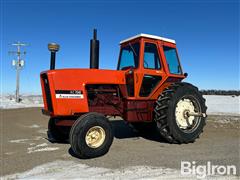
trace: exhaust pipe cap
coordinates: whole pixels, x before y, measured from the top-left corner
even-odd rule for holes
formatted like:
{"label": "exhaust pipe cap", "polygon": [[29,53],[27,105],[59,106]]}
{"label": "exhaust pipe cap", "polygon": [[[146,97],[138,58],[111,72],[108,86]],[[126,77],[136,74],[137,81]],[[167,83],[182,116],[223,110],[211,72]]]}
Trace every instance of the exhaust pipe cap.
{"label": "exhaust pipe cap", "polygon": [[55,52],[59,51],[60,47],[61,46],[56,43],[49,43],[48,46],[49,51],[54,52]]}

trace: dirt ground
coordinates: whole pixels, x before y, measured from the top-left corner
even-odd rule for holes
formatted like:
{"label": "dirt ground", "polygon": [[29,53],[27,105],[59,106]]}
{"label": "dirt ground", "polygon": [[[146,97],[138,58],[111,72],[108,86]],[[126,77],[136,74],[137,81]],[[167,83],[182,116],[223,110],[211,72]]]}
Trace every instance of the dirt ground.
{"label": "dirt ground", "polygon": [[209,116],[206,126],[203,133],[195,143],[179,145],[173,144],[169,144],[158,138],[153,135],[145,136],[141,136],[130,128],[121,120],[113,120],[112,124],[114,128],[115,138],[109,152],[104,156],[95,159],[83,160],[75,158],[72,154],[68,143],[62,144],[52,143],[48,141],[46,132],[47,128],[48,117],[42,115],[40,108],[27,108],[23,109],[1,110],[0,115],[0,133],[1,147],[0,160],[1,166],[0,171],[0,177],[9,174],[26,171],[38,165],[57,160],[73,160],[92,167],[98,167],[115,168],[139,165],[159,166],[169,168],[180,169],[181,160],[188,161],[195,161],[204,165],[208,161],[214,164],[225,165],[236,165],[238,169],[237,172],[239,176],[240,158],[240,117],[214,116]]}

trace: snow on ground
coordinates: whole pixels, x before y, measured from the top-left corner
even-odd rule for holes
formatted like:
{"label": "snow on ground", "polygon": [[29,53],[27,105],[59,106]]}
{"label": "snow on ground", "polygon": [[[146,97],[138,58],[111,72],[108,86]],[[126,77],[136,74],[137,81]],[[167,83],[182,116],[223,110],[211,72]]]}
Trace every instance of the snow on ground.
{"label": "snow on ground", "polygon": [[[204,98],[206,98],[206,103],[208,108],[207,110],[207,114],[220,115],[239,115],[240,113],[240,96],[230,96],[210,95],[205,95]],[[16,103],[13,96],[0,96],[0,109],[12,109],[17,108],[36,107],[43,107],[43,103],[42,98],[39,94],[39,96],[35,95],[26,95],[22,97],[22,101],[20,103]]]}
{"label": "snow on ground", "polygon": [[19,103],[15,102],[15,100],[14,96],[8,95],[2,95],[4,96],[0,96],[0,109],[12,109],[19,108],[36,107],[43,107],[43,103],[42,96],[38,95],[26,95],[21,97],[22,101]]}
{"label": "snow on ground", "polygon": [[205,95],[204,97],[206,100],[206,104],[208,108],[207,111],[208,114],[217,115],[239,115],[240,113],[240,96],[229,96],[211,95]]}
{"label": "snow on ground", "polygon": [[[36,145],[36,143],[32,143],[31,141],[36,140],[40,140],[40,138],[38,137],[33,138],[35,139],[19,139],[11,140],[8,142],[13,143],[17,143],[28,144],[31,146],[27,148],[27,152],[28,154],[37,152],[48,151],[55,151],[59,149],[59,147],[49,147],[47,143],[43,143],[39,144]],[[46,134],[46,131],[45,132]]]}
{"label": "snow on ground", "polygon": [[[151,180],[152,179],[196,179],[197,175],[186,175],[182,176],[180,170],[176,170],[174,169],[157,167],[145,166],[135,166],[116,169],[110,169],[104,168],[92,167],[73,161],[62,161],[58,160],[53,162],[44,164],[36,167],[31,170],[21,173],[19,173],[2,177],[4,179],[26,179],[24,180],[33,179],[89,179],[87,180],[96,179],[102,180],[109,179],[119,180],[124,179],[133,180],[147,179]],[[236,177],[230,176],[220,176],[214,175],[216,176],[209,176],[206,178],[217,179],[236,179]],[[198,176],[198,177],[203,175],[198,174]]]}

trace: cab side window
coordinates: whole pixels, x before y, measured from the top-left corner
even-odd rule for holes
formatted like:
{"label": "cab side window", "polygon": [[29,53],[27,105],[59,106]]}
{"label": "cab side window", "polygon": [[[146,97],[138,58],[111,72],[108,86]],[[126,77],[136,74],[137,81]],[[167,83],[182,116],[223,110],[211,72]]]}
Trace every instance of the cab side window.
{"label": "cab side window", "polygon": [[179,62],[176,50],[175,48],[167,47],[168,46],[163,46],[163,48],[166,60],[167,60],[168,67],[171,74],[182,74],[182,72]]}
{"label": "cab side window", "polygon": [[161,68],[160,61],[157,49],[157,46],[155,44],[149,43],[145,43],[144,54],[144,68],[147,69],[159,69]]}

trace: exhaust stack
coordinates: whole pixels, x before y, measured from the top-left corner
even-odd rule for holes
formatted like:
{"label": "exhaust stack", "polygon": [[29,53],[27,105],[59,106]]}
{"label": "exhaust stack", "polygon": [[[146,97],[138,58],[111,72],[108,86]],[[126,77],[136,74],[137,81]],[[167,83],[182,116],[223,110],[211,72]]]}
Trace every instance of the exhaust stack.
{"label": "exhaust stack", "polygon": [[55,69],[55,65],[56,53],[59,49],[60,47],[58,44],[54,43],[49,43],[48,46],[48,48],[51,53],[50,66],[50,70],[54,70]]}
{"label": "exhaust stack", "polygon": [[90,69],[99,69],[99,40],[97,40],[97,31],[98,30],[94,29],[93,34],[93,39],[91,39],[90,44]]}

